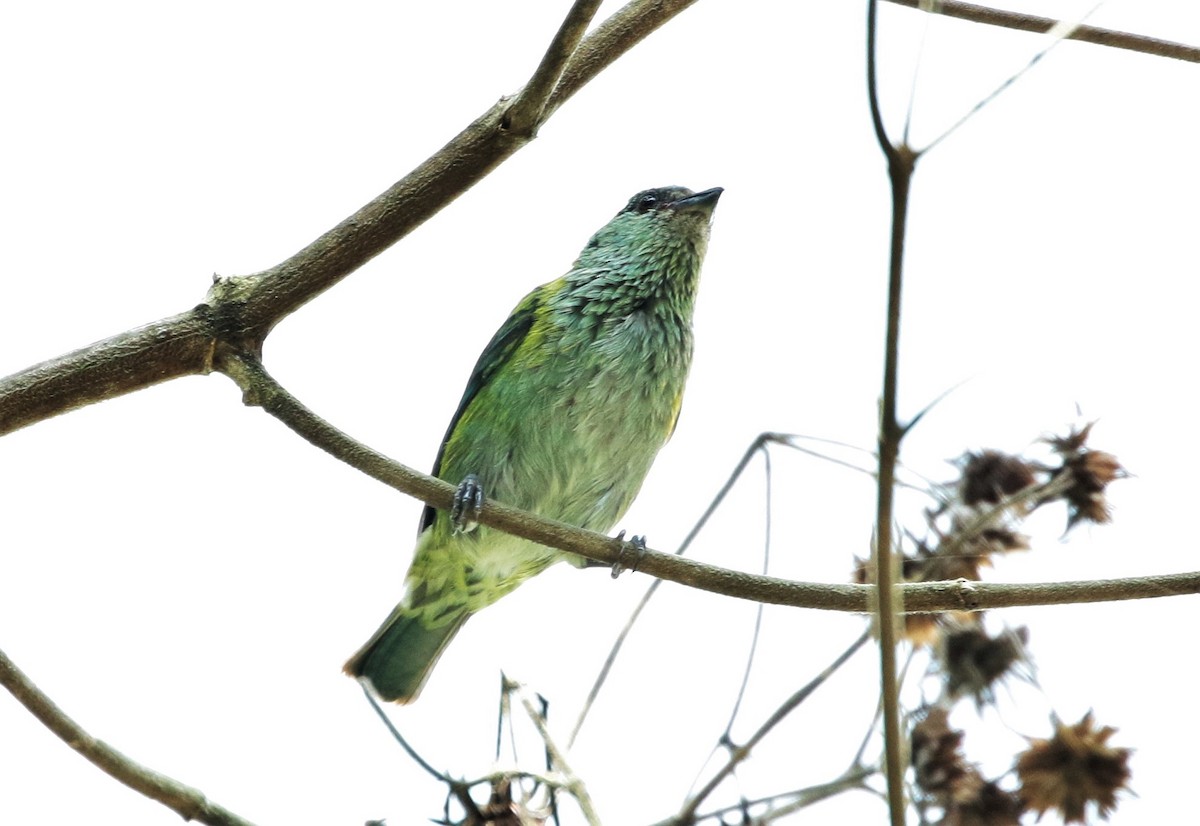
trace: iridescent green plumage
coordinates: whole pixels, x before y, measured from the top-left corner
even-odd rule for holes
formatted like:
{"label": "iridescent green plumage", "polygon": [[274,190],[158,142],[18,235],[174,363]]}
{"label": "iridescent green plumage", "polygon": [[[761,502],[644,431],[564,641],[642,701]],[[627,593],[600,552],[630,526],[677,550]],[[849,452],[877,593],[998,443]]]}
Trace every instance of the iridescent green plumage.
{"label": "iridescent green plumage", "polygon": [[[608,531],[632,503],[656,455],[674,430],[692,354],[691,318],[697,283],[719,188],[696,194],[678,186],[639,192],[615,218],[593,236],[566,276],[535,289],[517,306],[479,358],[438,456],[433,475],[456,484],[474,473],[489,498],[595,531]],[[440,653],[466,619],[552,564],[571,556],[483,526],[460,531],[447,513],[426,508],[403,599],[383,625],[346,666],[347,673],[367,679],[382,698],[404,703],[415,699]]]}

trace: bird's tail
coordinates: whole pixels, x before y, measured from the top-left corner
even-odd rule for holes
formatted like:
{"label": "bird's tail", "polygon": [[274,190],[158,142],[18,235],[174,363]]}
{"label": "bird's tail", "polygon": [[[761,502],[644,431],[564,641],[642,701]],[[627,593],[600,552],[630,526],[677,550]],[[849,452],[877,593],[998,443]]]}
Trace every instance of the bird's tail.
{"label": "bird's tail", "polygon": [[385,700],[406,705],[416,699],[431,671],[447,645],[471,614],[465,610],[445,623],[431,628],[423,622],[419,613],[398,605],[391,615],[371,638],[344,666],[344,671],[350,676],[368,679],[376,694]]}

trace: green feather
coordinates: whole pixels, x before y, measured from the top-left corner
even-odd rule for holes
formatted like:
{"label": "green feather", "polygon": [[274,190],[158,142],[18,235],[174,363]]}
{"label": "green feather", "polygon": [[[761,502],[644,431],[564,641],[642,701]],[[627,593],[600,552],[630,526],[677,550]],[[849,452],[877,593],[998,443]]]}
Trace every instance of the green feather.
{"label": "green feather", "polygon": [[[657,453],[675,428],[692,352],[691,314],[718,189],[694,195],[684,188],[670,187],[638,193],[614,219],[594,235],[566,276],[533,290],[514,310],[479,357],[438,454],[433,474],[454,484],[475,473],[489,498],[585,528],[607,532],[631,505]],[[384,699],[412,702],[444,648],[466,619],[552,564],[571,556],[480,525],[467,533],[456,532],[446,513],[426,508],[403,599],[380,629],[346,665],[347,673],[367,679]]]}

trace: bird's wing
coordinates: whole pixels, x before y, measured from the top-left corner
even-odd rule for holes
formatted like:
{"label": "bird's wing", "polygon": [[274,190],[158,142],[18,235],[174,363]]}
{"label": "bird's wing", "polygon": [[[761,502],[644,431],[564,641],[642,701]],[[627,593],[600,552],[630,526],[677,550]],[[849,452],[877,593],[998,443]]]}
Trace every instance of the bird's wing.
{"label": "bird's wing", "polygon": [[[538,310],[541,305],[543,292],[549,285],[544,285],[527,295],[516,307],[485,348],[474,367],[459,405],[448,427],[434,463],[432,475],[439,476],[445,449],[461,418],[480,391],[504,365],[508,363],[526,337],[535,322]],[[436,516],[436,509],[427,505],[423,512],[418,531],[418,536],[432,525]]]}

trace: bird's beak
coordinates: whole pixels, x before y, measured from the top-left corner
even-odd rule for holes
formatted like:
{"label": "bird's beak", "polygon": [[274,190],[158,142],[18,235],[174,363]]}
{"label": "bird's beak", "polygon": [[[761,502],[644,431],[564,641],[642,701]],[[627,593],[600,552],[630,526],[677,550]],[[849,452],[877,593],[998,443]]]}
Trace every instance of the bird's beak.
{"label": "bird's beak", "polygon": [[724,189],[720,187],[715,187],[686,197],[676,201],[671,205],[675,210],[688,212],[695,211],[711,214]]}

